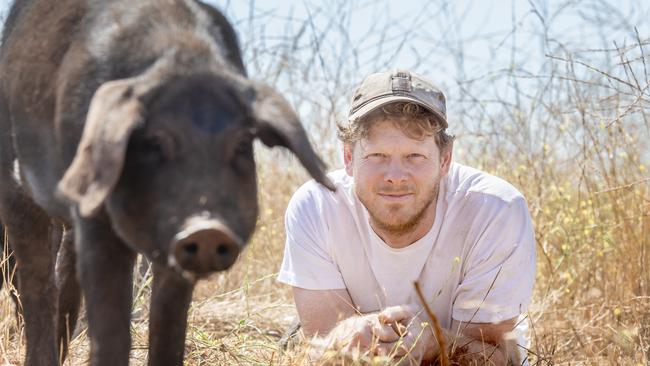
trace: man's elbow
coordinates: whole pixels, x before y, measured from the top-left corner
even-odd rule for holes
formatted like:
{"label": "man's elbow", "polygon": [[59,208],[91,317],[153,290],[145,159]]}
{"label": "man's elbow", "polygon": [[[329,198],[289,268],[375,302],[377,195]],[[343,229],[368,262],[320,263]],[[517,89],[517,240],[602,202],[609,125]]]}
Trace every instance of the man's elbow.
{"label": "man's elbow", "polygon": [[448,353],[451,364],[472,365],[495,365],[499,366],[512,364],[517,365],[521,364],[518,360],[513,358],[508,349],[508,346],[504,344],[495,344],[478,340],[470,337],[464,337],[461,339],[457,339],[454,344],[450,346]]}

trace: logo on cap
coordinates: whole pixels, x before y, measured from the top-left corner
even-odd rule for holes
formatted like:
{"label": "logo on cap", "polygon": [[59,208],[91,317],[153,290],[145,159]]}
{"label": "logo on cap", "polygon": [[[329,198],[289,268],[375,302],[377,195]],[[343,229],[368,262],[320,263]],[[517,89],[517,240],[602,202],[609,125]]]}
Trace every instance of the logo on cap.
{"label": "logo on cap", "polygon": [[392,84],[392,92],[412,92],[411,77],[410,72],[402,70],[398,70],[391,76]]}

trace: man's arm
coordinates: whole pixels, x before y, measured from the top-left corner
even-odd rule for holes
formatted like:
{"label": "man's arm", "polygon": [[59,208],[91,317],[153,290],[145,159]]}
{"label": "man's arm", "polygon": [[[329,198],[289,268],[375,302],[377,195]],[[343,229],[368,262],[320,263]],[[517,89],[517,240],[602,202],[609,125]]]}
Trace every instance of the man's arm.
{"label": "man's arm", "polygon": [[[516,347],[509,344],[510,332],[515,328],[517,317],[497,323],[463,323],[453,320],[451,330],[442,329],[447,352],[454,350],[454,361],[472,362],[483,364],[505,365],[508,357],[517,364],[521,364],[516,352]],[[402,339],[401,345],[395,355],[399,357],[409,354],[414,359],[434,360],[440,353],[439,341],[434,337],[432,327],[429,323],[424,321],[426,317],[417,305],[407,305],[388,308],[379,313],[381,323],[391,323],[396,322],[409,326]]]}
{"label": "man's arm", "polygon": [[[410,325],[407,331],[399,331],[404,337],[404,345],[412,352],[420,354],[426,359],[435,358],[439,353],[439,346],[429,327],[420,336],[419,321],[413,321],[417,315],[413,306],[403,306],[392,307],[378,313],[368,314],[361,314],[357,312],[346,289],[332,290],[309,290],[293,287],[294,298],[304,335],[309,338],[316,336],[326,339],[330,345],[346,350],[359,347],[364,351],[379,353],[388,353],[399,336],[391,325],[397,323],[404,325],[404,330]],[[458,354],[465,358],[470,357],[478,361],[490,361],[498,365],[505,364],[506,356],[511,353],[504,345],[509,333],[515,328],[517,317],[496,324],[488,323],[462,323],[454,320],[450,331],[445,332],[445,341],[449,347],[455,341],[457,350],[460,346],[466,355]],[[382,340],[381,347],[374,350],[364,349],[374,343],[371,337],[376,337]],[[419,351],[411,348],[409,338],[419,343]]]}
{"label": "man's arm", "polygon": [[347,289],[329,290],[309,290],[296,287],[292,287],[294,300],[300,319],[304,335],[310,338],[316,335],[323,336],[329,333],[336,325],[341,320],[348,318],[357,314]]}
{"label": "man's arm", "polygon": [[463,323],[456,320],[452,320],[452,325],[451,329],[454,334],[458,333],[472,338],[478,340],[496,345],[499,345],[504,339],[508,337],[509,333],[514,330],[518,318],[513,318],[497,323]]}
{"label": "man's arm", "polygon": [[374,354],[388,354],[392,348],[392,344],[401,338],[399,334],[406,331],[406,327],[402,326],[398,328],[379,320],[379,313],[360,314],[354,307],[348,291],[344,289],[334,290],[309,290],[293,287],[294,300],[298,311],[304,335],[309,338],[318,337],[314,345],[320,346],[320,352],[330,347],[346,354],[356,349]]}
{"label": "man's arm", "polygon": [[517,317],[497,323],[463,323],[452,319],[452,326],[451,330],[453,335],[458,334],[468,338],[462,337],[458,339],[456,346],[461,346],[465,345],[466,353],[471,354],[479,361],[487,361],[488,359],[496,365],[505,365],[507,360],[511,361],[516,365],[521,364],[516,342],[516,338],[511,337],[511,333],[514,329],[517,323],[518,318]]}

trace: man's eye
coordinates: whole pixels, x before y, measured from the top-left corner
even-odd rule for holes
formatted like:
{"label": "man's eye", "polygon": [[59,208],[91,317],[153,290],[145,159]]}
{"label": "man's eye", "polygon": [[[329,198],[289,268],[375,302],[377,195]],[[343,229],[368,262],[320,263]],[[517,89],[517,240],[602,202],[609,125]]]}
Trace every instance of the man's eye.
{"label": "man's eye", "polygon": [[407,154],[407,158],[412,159],[418,159],[425,158],[425,156],[421,154],[413,153],[408,155]]}
{"label": "man's eye", "polygon": [[368,158],[377,159],[382,159],[386,157],[386,155],[382,153],[372,153],[367,155]]}

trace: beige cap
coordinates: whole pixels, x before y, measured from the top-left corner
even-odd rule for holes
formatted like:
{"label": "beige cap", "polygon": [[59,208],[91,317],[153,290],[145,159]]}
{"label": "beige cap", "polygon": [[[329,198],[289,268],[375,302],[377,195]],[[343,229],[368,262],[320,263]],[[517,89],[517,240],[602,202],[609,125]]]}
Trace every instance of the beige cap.
{"label": "beige cap", "polygon": [[354,94],[348,120],[352,122],[382,106],[394,102],[412,102],[424,107],[432,112],[440,118],[444,128],[447,128],[445,95],[436,86],[421,76],[402,69],[397,69],[392,71],[372,74],[365,78]]}

